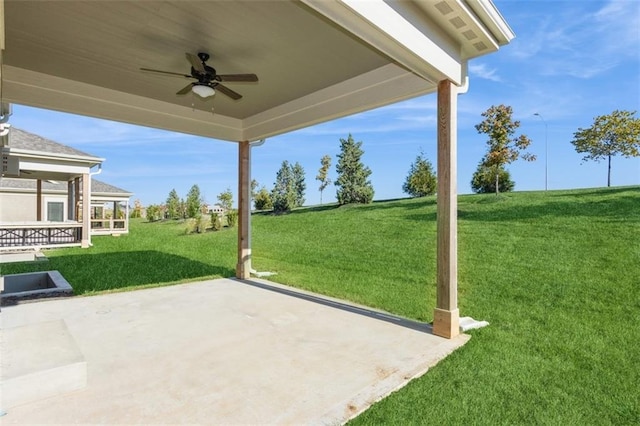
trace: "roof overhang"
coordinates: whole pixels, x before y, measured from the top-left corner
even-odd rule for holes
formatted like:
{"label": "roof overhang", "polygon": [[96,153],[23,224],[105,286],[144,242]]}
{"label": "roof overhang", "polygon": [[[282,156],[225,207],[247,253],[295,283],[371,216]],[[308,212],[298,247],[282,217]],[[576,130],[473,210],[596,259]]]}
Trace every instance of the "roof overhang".
{"label": "roof overhang", "polygon": [[38,152],[6,146],[1,149],[3,164],[3,169],[7,167],[3,174],[7,177],[48,180],[68,181],[84,174],[89,174],[93,166],[101,164],[105,160],[101,158],[74,156],[70,155]]}
{"label": "roof overhang", "polygon": [[[405,1],[359,0],[336,0],[268,1],[219,2],[181,1],[62,2],[6,1],[4,8],[6,43],[2,73],[4,101],[233,141],[257,140],[436,91],[438,81],[446,79],[460,85],[465,83],[468,59],[495,51],[514,36],[490,0]],[[256,73],[261,80],[257,83],[227,84],[245,96],[236,102],[220,94],[205,102],[192,95],[175,95],[189,80],[139,71],[143,67],[183,73],[189,71],[184,52],[208,51],[212,57],[209,63],[221,73]]]}

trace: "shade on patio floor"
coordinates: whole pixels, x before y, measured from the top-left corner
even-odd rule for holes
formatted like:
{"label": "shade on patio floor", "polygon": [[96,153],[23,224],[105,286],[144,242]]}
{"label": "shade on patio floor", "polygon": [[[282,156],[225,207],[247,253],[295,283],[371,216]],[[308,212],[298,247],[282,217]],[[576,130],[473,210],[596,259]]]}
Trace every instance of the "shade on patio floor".
{"label": "shade on patio floor", "polygon": [[468,340],[465,334],[450,340],[431,335],[429,326],[400,319],[259,280],[245,281],[220,279],[196,283],[122,293],[23,304],[2,308],[2,409],[8,413],[0,420],[4,423],[189,423],[334,424],[346,421],[392,391],[418,376]]}

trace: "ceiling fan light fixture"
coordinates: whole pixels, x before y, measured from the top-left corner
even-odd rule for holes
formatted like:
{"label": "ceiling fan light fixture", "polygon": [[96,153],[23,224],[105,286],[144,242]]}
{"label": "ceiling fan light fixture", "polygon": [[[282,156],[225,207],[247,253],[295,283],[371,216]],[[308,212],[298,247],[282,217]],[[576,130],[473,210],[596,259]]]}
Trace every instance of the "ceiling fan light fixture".
{"label": "ceiling fan light fixture", "polygon": [[215,90],[211,87],[207,85],[199,84],[194,84],[191,91],[202,98],[207,98],[212,96],[215,95]]}

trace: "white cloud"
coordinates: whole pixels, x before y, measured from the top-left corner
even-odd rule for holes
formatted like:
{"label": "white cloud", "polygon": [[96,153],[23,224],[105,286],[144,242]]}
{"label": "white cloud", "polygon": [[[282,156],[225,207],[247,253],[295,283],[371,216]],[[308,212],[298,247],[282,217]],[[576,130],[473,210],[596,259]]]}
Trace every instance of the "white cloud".
{"label": "white cloud", "polygon": [[496,68],[490,69],[483,63],[478,64],[469,64],[469,71],[471,75],[488,80],[496,82],[501,82],[502,80],[497,74]]}

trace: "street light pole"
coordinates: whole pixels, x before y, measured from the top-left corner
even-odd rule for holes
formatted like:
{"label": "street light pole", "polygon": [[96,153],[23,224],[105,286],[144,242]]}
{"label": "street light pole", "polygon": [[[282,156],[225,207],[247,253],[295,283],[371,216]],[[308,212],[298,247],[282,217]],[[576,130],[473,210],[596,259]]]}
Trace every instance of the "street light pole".
{"label": "street light pole", "polygon": [[542,115],[536,112],[534,115],[539,117],[543,122],[545,127],[545,191],[549,190],[548,189],[548,128],[546,120],[542,117]]}

